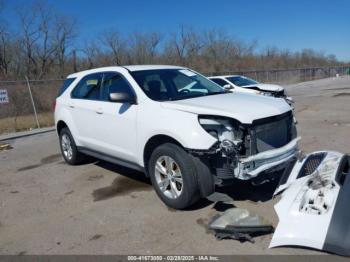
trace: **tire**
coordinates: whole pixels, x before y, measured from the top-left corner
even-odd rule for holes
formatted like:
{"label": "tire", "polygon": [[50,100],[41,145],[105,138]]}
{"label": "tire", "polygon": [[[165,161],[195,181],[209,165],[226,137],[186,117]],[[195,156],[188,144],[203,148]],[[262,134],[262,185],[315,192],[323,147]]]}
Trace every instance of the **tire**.
{"label": "tire", "polygon": [[190,156],[180,147],[174,144],[166,143],[157,147],[153,152],[150,158],[148,166],[149,168],[149,172],[152,184],[159,198],[169,207],[176,209],[183,209],[188,207],[197,201],[200,197],[198,185],[196,177],[196,168]]}
{"label": "tire", "polygon": [[85,155],[79,152],[76,145],[72,135],[71,134],[70,130],[66,127],[60,131],[59,138],[61,152],[63,157],[67,164],[74,165],[80,164],[83,161],[85,160]]}

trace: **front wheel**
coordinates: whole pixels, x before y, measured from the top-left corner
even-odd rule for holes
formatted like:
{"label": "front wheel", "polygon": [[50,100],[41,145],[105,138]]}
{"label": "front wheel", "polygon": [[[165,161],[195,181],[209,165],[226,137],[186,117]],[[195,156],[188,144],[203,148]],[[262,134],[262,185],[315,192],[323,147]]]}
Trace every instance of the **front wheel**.
{"label": "front wheel", "polygon": [[183,209],[189,206],[198,200],[200,195],[196,178],[196,170],[193,162],[189,155],[180,147],[174,144],[166,143],[156,148],[152,154],[148,165],[150,177],[155,190],[160,199],[169,207],[177,209]]}

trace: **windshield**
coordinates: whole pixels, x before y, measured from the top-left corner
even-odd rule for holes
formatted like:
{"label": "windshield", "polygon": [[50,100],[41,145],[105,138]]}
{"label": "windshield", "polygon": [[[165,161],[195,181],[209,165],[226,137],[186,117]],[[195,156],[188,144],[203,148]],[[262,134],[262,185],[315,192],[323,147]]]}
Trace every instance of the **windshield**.
{"label": "windshield", "polygon": [[241,76],[233,76],[231,77],[226,77],[226,79],[235,85],[240,87],[243,86],[258,84],[259,83],[249,78]]}
{"label": "windshield", "polygon": [[156,101],[163,101],[178,100],[210,95],[226,93],[224,89],[215,83],[192,71],[187,69],[162,69],[158,70],[148,70],[129,72],[148,97]]}

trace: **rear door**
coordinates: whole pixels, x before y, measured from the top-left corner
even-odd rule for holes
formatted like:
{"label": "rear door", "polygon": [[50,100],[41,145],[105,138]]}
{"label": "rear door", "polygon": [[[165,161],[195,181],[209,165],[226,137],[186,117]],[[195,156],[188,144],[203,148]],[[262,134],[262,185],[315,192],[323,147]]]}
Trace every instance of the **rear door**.
{"label": "rear door", "polygon": [[124,160],[133,162],[135,161],[136,141],[136,124],[137,110],[138,106],[125,103],[111,102],[109,99],[109,94],[117,92],[129,92],[136,96],[132,87],[122,74],[115,72],[105,72],[103,78],[101,90],[101,99],[97,103],[97,112],[93,128],[99,142],[99,147],[103,149],[103,153]]}
{"label": "rear door", "polygon": [[96,122],[98,111],[98,107],[97,103],[100,99],[101,86],[103,74],[101,73],[96,73],[85,76],[81,79],[77,85],[73,90],[71,94],[71,98],[69,104],[70,110],[72,114],[73,120],[76,125],[78,133],[78,138],[82,146],[93,149],[99,147],[99,144],[97,132]]}

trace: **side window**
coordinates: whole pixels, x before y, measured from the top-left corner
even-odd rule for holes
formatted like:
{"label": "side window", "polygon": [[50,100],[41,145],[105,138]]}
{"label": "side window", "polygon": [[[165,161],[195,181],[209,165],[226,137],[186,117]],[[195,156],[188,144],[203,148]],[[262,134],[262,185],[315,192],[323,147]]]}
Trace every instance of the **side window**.
{"label": "side window", "polygon": [[105,73],[103,79],[102,87],[101,92],[101,100],[104,101],[109,101],[109,94],[111,93],[120,92],[124,92],[129,93],[134,96],[134,93],[132,89],[126,79],[121,75],[117,73]]}
{"label": "side window", "polygon": [[95,73],[97,74],[92,74],[84,77],[77,85],[74,89],[71,94],[72,98],[82,99],[95,100],[99,100],[100,98],[100,91],[102,79],[102,74],[100,73]]}
{"label": "side window", "polygon": [[58,96],[58,97],[62,95],[65,91],[72,83],[76,78],[67,78],[64,82],[62,86],[59,91]]}
{"label": "side window", "polygon": [[218,78],[213,78],[215,79],[209,79],[211,80],[219,85],[223,87],[223,86],[229,84],[227,82],[223,80]]}

